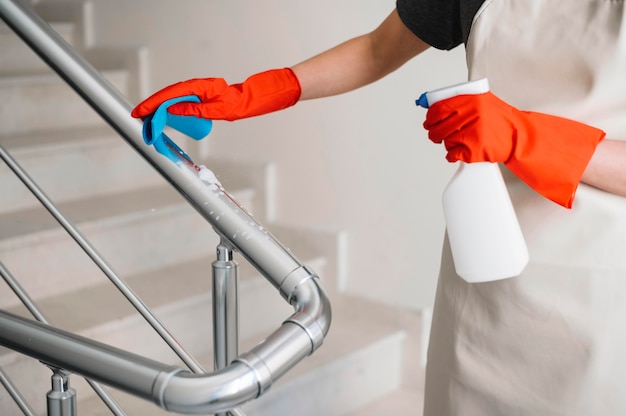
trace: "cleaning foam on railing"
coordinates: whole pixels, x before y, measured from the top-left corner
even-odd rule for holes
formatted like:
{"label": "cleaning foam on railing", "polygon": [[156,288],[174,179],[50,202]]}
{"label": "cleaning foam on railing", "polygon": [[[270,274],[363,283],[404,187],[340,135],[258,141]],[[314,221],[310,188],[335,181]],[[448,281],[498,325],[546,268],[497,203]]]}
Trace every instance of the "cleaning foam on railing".
{"label": "cleaning foam on railing", "polygon": [[199,165],[198,168],[199,168],[198,175],[199,179],[203,181],[209,185],[213,189],[217,189],[217,187],[221,187],[221,184],[214,173],[204,165]]}
{"label": "cleaning foam on railing", "polygon": [[[448,237],[457,274],[468,282],[485,282],[517,276],[523,271],[529,260],[527,247],[505,184],[497,164],[484,162],[466,164],[460,161],[460,166],[443,192],[443,207]],[[427,108],[435,102],[461,94],[478,94],[488,92],[489,88],[487,78],[475,81],[459,84],[425,93],[416,101],[417,105]]]}

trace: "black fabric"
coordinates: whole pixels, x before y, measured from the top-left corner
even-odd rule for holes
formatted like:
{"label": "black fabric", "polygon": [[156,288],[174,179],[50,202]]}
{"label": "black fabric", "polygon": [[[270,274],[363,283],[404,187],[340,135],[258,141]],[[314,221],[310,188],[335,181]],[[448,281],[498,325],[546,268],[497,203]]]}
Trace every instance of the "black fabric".
{"label": "black fabric", "polygon": [[397,0],[396,7],[402,21],[412,32],[422,40],[435,48],[448,50],[452,49],[462,43],[466,43],[469,35],[473,18],[480,7],[485,0]]}

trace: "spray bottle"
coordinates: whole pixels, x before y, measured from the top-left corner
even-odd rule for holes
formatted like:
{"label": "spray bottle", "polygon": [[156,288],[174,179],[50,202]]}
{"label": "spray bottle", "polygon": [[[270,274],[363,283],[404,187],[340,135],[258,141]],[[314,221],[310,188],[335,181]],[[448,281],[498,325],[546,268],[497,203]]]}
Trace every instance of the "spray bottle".
{"label": "spray bottle", "polygon": [[[485,282],[517,276],[522,272],[529,260],[527,247],[498,164],[487,162],[469,163],[459,162],[460,166],[451,179],[444,191],[442,201],[448,237],[457,274],[468,282]],[[489,91],[488,82],[485,78],[424,93],[416,102],[420,106],[427,108],[435,102],[461,94],[481,94]]]}

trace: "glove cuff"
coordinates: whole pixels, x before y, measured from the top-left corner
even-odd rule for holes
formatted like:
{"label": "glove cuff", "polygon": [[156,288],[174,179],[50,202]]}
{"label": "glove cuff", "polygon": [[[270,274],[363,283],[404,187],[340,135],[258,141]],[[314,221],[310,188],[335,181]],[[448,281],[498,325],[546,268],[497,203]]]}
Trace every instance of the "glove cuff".
{"label": "glove cuff", "polygon": [[289,68],[284,68],[280,69],[274,69],[252,75],[240,84],[235,84],[230,87],[241,92],[240,105],[233,107],[233,112],[223,119],[231,121],[243,118],[256,116],[284,109],[293,106],[299,101],[301,94],[301,86],[294,72]]}
{"label": "glove cuff", "polygon": [[576,191],[585,170],[598,144],[605,136],[605,132],[594,127],[571,120],[545,114],[529,112],[523,112],[526,119],[526,134],[541,138],[541,140],[518,140],[518,144],[513,155],[504,165],[537,192],[556,203],[568,208],[572,207]]}

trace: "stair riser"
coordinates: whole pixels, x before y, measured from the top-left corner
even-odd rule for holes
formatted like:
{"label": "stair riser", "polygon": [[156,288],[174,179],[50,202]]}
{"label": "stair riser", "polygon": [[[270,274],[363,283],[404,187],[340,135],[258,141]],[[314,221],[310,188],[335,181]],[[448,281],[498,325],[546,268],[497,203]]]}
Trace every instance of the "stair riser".
{"label": "stair riser", "polygon": [[[90,138],[90,142],[83,145],[68,147],[45,147],[35,150],[10,152],[13,157],[46,194],[56,203],[80,198],[82,199],[114,192],[120,192],[163,183],[163,179],[119,137],[110,136],[102,139]],[[0,214],[39,205],[39,203],[9,169],[3,165],[0,169],[0,188],[3,194],[12,195],[0,204]]]}
{"label": "stair riser", "polygon": [[402,367],[402,349],[404,334],[396,333],[336,361],[312,370],[303,376],[285,383],[278,382],[268,393],[257,400],[249,403],[244,409],[251,415],[260,416],[291,415],[296,408],[298,416],[313,416],[326,415],[339,416],[344,415],[398,388],[401,379]]}
{"label": "stair riser", "polygon": [[[205,255],[214,251],[219,239],[208,223],[186,205],[161,208],[152,212],[139,212],[123,217],[100,221],[90,224],[79,225],[81,232],[121,276],[155,269]],[[0,257],[7,268],[16,277],[36,300],[101,282],[105,277],[74,242],[61,229],[29,236],[0,241]],[[5,307],[15,303],[12,299],[0,299],[0,307]]]}
{"label": "stair riser", "polygon": [[[61,81],[55,74],[50,76],[14,78],[0,82],[0,125],[2,129],[0,134],[6,135],[31,132],[39,130],[56,129],[75,127],[82,127],[102,125],[103,121],[97,113],[68,86]],[[127,90],[127,75],[123,72],[104,73],[116,88],[124,94]]]}

